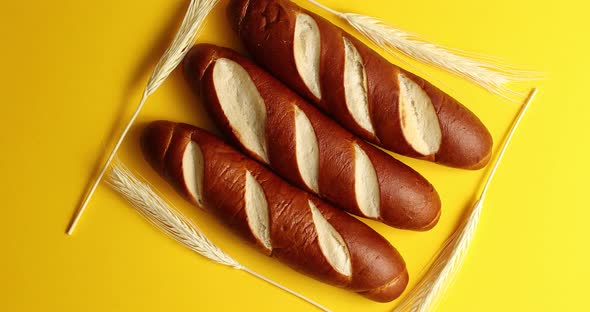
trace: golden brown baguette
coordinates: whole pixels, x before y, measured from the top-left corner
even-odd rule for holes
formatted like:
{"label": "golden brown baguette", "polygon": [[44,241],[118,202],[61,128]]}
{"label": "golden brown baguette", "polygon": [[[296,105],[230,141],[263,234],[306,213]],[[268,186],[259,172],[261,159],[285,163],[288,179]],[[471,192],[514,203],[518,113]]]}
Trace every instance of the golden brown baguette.
{"label": "golden brown baguette", "polygon": [[263,70],[233,50],[206,44],[193,47],[185,59],[185,72],[190,84],[202,93],[207,108],[216,124],[232,142],[248,155],[269,166],[273,171],[298,187],[316,194],[348,212],[359,216],[381,221],[394,227],[413,230],[428,230],[437,224],[441,210],[440,198],[431,184],[418,173],[375,147],[352,135]]}
{"label": "golden brown baguette", "polygon": [[491,156],[493,142],[488,130],[474,114],[456,100],[423,79],[392,64],[353,36],[321,17],[303,9],[288,0],[231,0],[228,12],[232,25],[257,63],[261,65],[291,88],[312,102],[350,131],[374,144],[403,155],[432,161],[449,166],[468,169],[479,169],[487,165]]}
{"label": "golden brown baguette", "polygon": [[164,121],[159,121],[151,124],[144,130],[141,143],[145,158],[159,174],[171,183],[188,201],[211,211],[243,237],[257,245],[262,252],[279,259],[293,268],[324,282],[360,293],[373,300],[384,302],[394,300],[402,293],[408,283],[408,276],[404,261],[397,251],[379,234],[353,217],[294,187],[282,180],[257,162],[246,157],[215,137],[200,129],[187,125]]}

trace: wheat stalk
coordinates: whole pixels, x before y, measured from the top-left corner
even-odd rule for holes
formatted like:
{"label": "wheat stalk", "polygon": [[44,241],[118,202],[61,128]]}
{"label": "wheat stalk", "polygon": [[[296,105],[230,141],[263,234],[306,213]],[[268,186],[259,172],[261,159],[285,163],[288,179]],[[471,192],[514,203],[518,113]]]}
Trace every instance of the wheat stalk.
{"label": "wheat stalk", "polygon": [[314,0],[307,0],[312,4],[343,19],[368,39],[389,53],[397,56],[401,53],[411,58],[434,66],[447,71],[478,85],[490,92],[505,99],[515,102],[525,97],[526,93],[519,92],[510,88],[510,83],[525,81],[539,78],[540,74],[536,72],[520,70],[506,64],[497,58],[475,53],[471,53],[455,49],[444,47],[422,39],[416,35],[396,28],[376,18],[364,15],[351,13],[345,13],[334,10]]}
{"label": "wheat stalk", "polygon": [[109,155],[100,172],[92,184],[81,205],[76,213],[67,230],[67,235],[72,235],[77,225],[87,206],[108,169],[115,156],[150,95],[156,91],[168,77],[172,71],[176,68],[188,52],[199,32],[204,21],[210,12],[220,0],[191,0],[188,8],[180,27],[171,44],[162,56],[152,73],[145,88],[141,99],[136,109]]}
{"label": "wheat stalk", "polygon": [[510,142],[524,116],[537,93],[536,87],[530,93],[514,122],[482,190],[480,196],[470,211],[468,217],[462,222],[451,236],[446,241],[421,280],[417,284],[399,304],[394,310],[394,312],[408,311],[417,312],[423,312],[433,310],[438,303],[441,297],[452,283],[458,271],[461,267],[476,232],[479,222],[486,197],[492,181]]}
{"label": "wheat stalk", "polygon": [[186,247],[209,259],[221,264],[235,268],[240,269],[241,265],[234,259],[222,251],[215,245],[203,234],[199,228],[175,209],[168,205],[161,197],[156,195],[152,189],[148,184],[142,182],[137,178],[119,161],[115,159],[107,183],[111,188],[119,193],[130,203],[135,207],[137,211],[155,226],[174,239]]}
{"label": "wheat stalk", "polygon": [[119,160],[115,159],[107,182],[109,186],[120,194],[135,208],[138,213],[144,217],[152,224],[172,238],[186,247],[207,258],[217,263],[243,271],[285,291],[311,304],[321,310],[330,311],[318,303],[248,268],[243,266],[210,241],[195,224],[170,205],[155,192],[152,187],[138,178],[126,167]]}
{"label": "wheat stalk", "polygon": [[160,86],[183,59],[188,52],[199,33],[206,18],[220,0],[191,0],[189,7],[181,25],[173,41],[169,47],[165,52],[156,66],[146,86],[145,93],[149,96]]}

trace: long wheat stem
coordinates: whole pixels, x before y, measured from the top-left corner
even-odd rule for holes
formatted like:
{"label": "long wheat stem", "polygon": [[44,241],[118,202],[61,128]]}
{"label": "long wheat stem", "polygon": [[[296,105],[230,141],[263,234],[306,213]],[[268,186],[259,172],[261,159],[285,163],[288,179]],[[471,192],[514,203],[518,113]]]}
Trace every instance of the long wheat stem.
{"label": "long wheat stem", "polygon": [[130,129],[139,115],[147,100],[162,84],[183,59],[197,36],[205,19],[219,0],[191,0],[188,10],[174,39],[159,61],[151,75],[146,86],[141,99],[137,107],[110,153],[108,157],[84,198],[81,205],[76,212],[67,230],[67,235],[72,235],[76,228],[90,201],[116,155],[119,149],[126,137]]}

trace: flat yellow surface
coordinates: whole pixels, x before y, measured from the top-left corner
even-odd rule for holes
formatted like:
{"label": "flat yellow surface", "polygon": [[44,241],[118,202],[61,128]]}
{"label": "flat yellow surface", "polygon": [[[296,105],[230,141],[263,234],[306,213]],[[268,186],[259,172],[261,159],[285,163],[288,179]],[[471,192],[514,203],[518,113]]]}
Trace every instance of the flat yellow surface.
{"label": "flat yellow surface", "polygon": [[[149,72],[173,35],[187,5],[187,0],[159,1],[5,1],[0,12],[1,55],[0,192],[2,214],[0,218],[0,311],[311,311],[311,306],[242,272],[211,263],[158,232],[108,187],[101,185],[74,237],[65,236],[65,229],[105,151],[134,108]],[[439,306],[441,311],[579,311],[587,307],[587,282],[590,278],[588,242],[590,209],[588,197],[590,104],[588,99],[590,62],[588,6],[584,1],[468,1],[320,0],[333,8],[376,16],[444,45],[501,56],[510,63],[547,72],[547,80],[538,83],[540,92],[515,139],[491,189],[478,232],[463,269]],[[142,160],[138,146],[138,134],[144,123],[157,119],[182,121],[214,129],[199,100],[189,90],[178,70],[150,100],[119,155],[124,162],[150,180],[175,205],[193,219],[214,242],[245,265],[312,298],[336,311],[390,311],[396,304],[377,304],[357,295],[312,280],[263,255],[226,230],[210,216],[184,203]],[[442,196],[444,213],[438,227],[427,233],[406,232],[367,222],[393,243],[406,258],[413,286],[428,261],[472,203],[485,172],[468,172],[401,158],[429,178]],[[502,140],[519,106],[501,101],[478,88],[434,69],[418,67],[477,114],[491,130],[496,143]],[[213,12],[199,41],[243,49],[224,18],[225,0]],[[524,83],[523,90],[534,86]]]}

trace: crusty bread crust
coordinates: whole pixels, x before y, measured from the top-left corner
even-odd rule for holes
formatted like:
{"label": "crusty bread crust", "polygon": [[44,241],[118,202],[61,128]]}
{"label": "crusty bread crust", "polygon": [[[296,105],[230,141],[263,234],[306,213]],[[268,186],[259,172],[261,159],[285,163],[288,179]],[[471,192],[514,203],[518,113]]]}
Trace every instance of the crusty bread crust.
{"label": "crusty bread crust", "polygon": [[[329,205],[318,198],[288,184],[259,163],[246,157],[211,134],[192,126],[165,121],[158,121],[149,125],[142,134],[141,143],[145,158],[159,174],[175,187],[180,193],[194,204],[197,204],[187,187],[183,175],[183,154],[191,141],[197,144],[203,156],[204,172],[202,183],[202,201],[205,207],[243,237],[259,246],[261,251],[280,260],[299,271],[327,283],[361,293],[371,293],[384,287],[396,289],[390,292],[397,295],[387,297],[388,301],[395,299],[407,286],[407,273],[405,264],[399,253],[383,237],[366,225],[353,217]],[[326,259],[318,242],[318,234],[314,229],[314,222],[309,205],[310,200],[322,215],[342,238],[350,256],[351,272],[350,276],[343,275],[334,269]],[[250,173],[260,185],[268,205],[270,238],[272,249],[262,246],[249,227],[245,207],[244,193],[246,172]],[[383,302],[385,298],[371,295],[367,297]]]}
{"label": "crusty bread crust", "polygon": [[253,158],[265,163],[256,153],[248,150],[228,119],[222,108],[214,86],[213,75],[213,68],[218,59],[229,59],[240,65],[248,72],[264,101],[266,106],[266,138],[269,161],[268,165],[273,171],[298,187],[316,193],[309,188],[300,174],[296,154],[296,146],[295,105],[308,118],[315,132],[319,148],[318,195],[346,211],[359,216],[366,217],[358,203],[355,188],[355,145],[363,150],[375,171],[378,187],[379,216],[372,218],[398,228],[425,231],[435,226],[440,216],[441,204],[439,196],[433,186],[417,172],[384,152],[351,134],[249,60],[232,50],[206,44],[199,44],[191,50],[185,60],[185,73],[190,84],[200,92],[205,100],[205,104],[216,124],[234,145]]}
{"label": "crusty bread crust", "polygon": [[[427,81],[392,64],[353,36],[319,16],[303,9],[288,0],[232,0],[228,9],[230,21],[255,61],[292,89],[307,99],[333,118],[348,130],[372,143],[402,155],[429,160],[448,166],[467,169],[481,169],[488,164],[493,144],[491,135],[481,121],[470,111],[456,100]],[[408,77],[423,89],[430,98],[438,117],[442,134],[442,139],[439,150],[431,155],[423,155],[415,151],[403,135],[398,102],[400,93],[398,77],[402,74]],[[317,22],[321,36],[321,58],[319,71],[322,96],[320,100],[312,94],[299,75],[294,60],[293,37],[297,16],[302,13],[311,16]],[[344,85],[345,48],[343,38],[348,39],[354,46],[364,61],[368,86],[369,111],[375,133],[370,133],[357,123],[347,109]]]}

